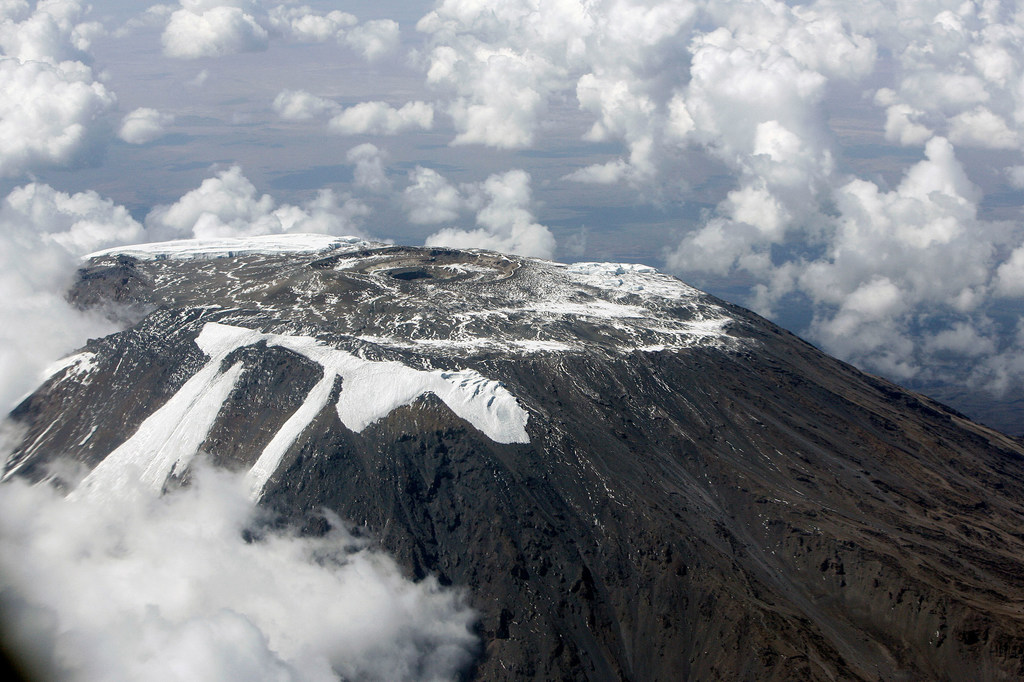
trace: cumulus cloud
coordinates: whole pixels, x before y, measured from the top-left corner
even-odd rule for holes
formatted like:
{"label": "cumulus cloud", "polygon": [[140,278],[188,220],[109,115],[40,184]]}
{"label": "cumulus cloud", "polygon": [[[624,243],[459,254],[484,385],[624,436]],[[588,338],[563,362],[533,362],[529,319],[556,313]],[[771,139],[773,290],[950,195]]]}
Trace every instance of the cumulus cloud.
{"label": "cumulus cloud", "polygon": [[259,10],[256,2],[242,0],[238,2],[218,2],[214,0],[184,0],[180,8],[170,14],[162,35],[163,52],[170,57],[191,59],[262,50],[267,48],[269,41],[269,33],[254,16]]}
{"label": "cumulus cloud", "polygon": [[416,29],[429,36],[430,41],[425,60],[427,83],[450,95],[448,109],[457,129],[456,143],[480,143],[500,148],[522,147],[531,143],[551,95],[569,85],[563,60],[573,60],[585,51],[583,37],[589,32],[592,20],[582,6],[575,3],[543,3],[535,6],[521,0],[493,5],[445,0],[419,21]]}
{"label": "cumulus cloud", "polygon": [[159,138],[164,134],[166,127],[172,124],[174,119],[173,115],[160,112],[151,108],[137,108],[124,117],[118,136],[124,141],[130,144],[144,144]]}
{"label": "cumulus cloud", "polygon": [[530,209],[532,198],[529,174],[520,169],[492,175],[482,182],[462,186],[462,193],[451,196],[450,185],[436,174],[419,169],[412,191],[405,194],[407,201],[425,198],[426,213],[416,213],[416,207],[412,211],[422,223],[426,217],[439,217],[455,211],[457,206],[477,207],[475,219],[478,229],[445,228],[429,236],[425,245],[461,248],[481,248],[544,258],[552,258],[555,250],[555,238],[547,227],[536,222]]}
{"label": "cumulus cloud", "polygon": [[0,5],[0,47],[5,55],[23,62],[38,61],[54,64],[65,62],[83,62],[88,60],[88,51],[94,39],[103,33],[102,26],[98,22],[83,21],[87,8],[75,0],[68,0],[30,3],[15,1]]}
{"label": "cumulus cloud", "polygon": [[70,0],[65,2],[41,2],[31,9],[26,3],[11,3],[0,7],[0,164],[0,175],[16,176],[54,166],[73,166],[92,163],[97,160],[109,134],[107,116],[117,104],[114,94],[94,76],[92,69],[86,65],[91,41],[102,31],[96,22],[82,21],[85,9],[78,3]]}
{"label": "cumulus cloud", "polygon": [[396,109],[383,102],[373,101],[360,103],[341,110],[329,120],[329,127],[335,132],[348,135],[362,134],[392,135],[412,130],[428,130],[433,127],[433,105],[419,101],[410,102]]}
{"label": "cumulus cloud", "polygon": [[623,159],[616,159],[602,164],[593,164],[577,170],[565,176],[565,179],[581,183],[610,185],[622,181],[629,173],[630,167]]}
{"label": "cumulus cloud", "polygon": [[[1002,357],[999,382],[1004,386],[1024,378],[1012,369],[1020,352],[1006,329],[999,329],[990,316],[997,297],[1024,295],[1024,249],[1016,249],[993,270],[998,254],[1019,244],[1010,225],[979,219],[980,190],[969,180],[949,140],[936,137],[926,144],[926,158],[908,169],[898,187],[888,192],[868,180],[851,179],[832,193],[836,214],[822,219],[828,228],[818,235],[819,243],[797,245],[776,228],[787,221],[784,215],[766,225],[773,207],[753,204],[752,215],[739,226],[717,218],[687,237],[668,259],[675,268],[724,274],[743,269],[762,280],[751,302],[768,314],[788,294],[799,293],[811,301],[814,318],[806,333],[833,353],[897,379],[933,379],[949,355]],[[958,378],[979,386],[995,387],[990,371],[977,367]],[[794,251],[782,262],[770,249],[783,243]],[[729,218],[739,221],[741,214],[733,208]]]}
{"label": "cumulus cloud", "polygon": [[1023,75],[1018,57],[1024,44],[1024,31],[1017,16],[1002,3],[958,3],[949,1],[921,4],[873,2],[866,12],[842,16],[854,26],[871,34],[876,43],[894,56],[890,65],[891,82],[879,89],[876,103],[886,108],[888,139],[908,145],[922,145],[931,137],[922,130],[927,128],[950,139],[958,145],[997,148],[1020,148],[1022,92],[1012,84]]}
{"label": "cumulus cloud", "polygon": [[344,35],[343,41],[354,49],[361,53],[367,61],[373,61],[393,51],[398,47],[400,35],[399,25],[396,21],[386,20],[371,20],[353,28]]}
{"label": "cumulus cloud", "polygon": [[364,143],[348,150],[346,154],[346,160],[355,165],[354,172],[354,181],[356,186],[373,192],[383,192],[391,189],[391,183],[386,174],[384,167],[384,162],[386,158],[386,153],[371,143]]}
{"label": "cumulus cloud", "polygon": [[1017,132],[1009,127],[1004,119],[983,106],[963,112],[950,119],[949,132],[950,141],[960,145],[997,149],[1013,149],[1019,147],[1019,141]]}
{"label": "cumulus cloud", "polygon": [[75,348],[90,336],[98,336],[112,331],[111,324],[98,316],[83,314],[73,309],[64,299],[64,293],[77,268],[81,255],[117,244],[138,242],[144,230],[124,208],[91,192],[68,195],[46,185],[33,183],[13,190],[0,205],[0,319],[5,320],[0,332],[0,411],[6,412],[21,397],[36,385],[40,372],[52,361]]}
{"label": "cumulus cloud", "polygon": [[363,234],[358,221],[370,212],[365,205],[350,197],[344,197],[326,189],[320,191],[314,199],[302,205],[278,204],[269,194],[260,194],[238,166],[234,166],[203,181],[199,187],[185,194],[175,204],[156,206],[145,218],[147,236],[152,240],[192,238],[240,237],[289,232],[308,232],[344,235]]}
{"label": "cumulus cloud", "polygon": [[[678,1],[645,3],[614,0],[585,3],[571,0],[537,4],[522,0],[495,5],[444,0],[420,20],[416,28],[429,37],[423,61],[428,83],[449,99],[447,108],[456,126],[455,144],[482,144],[499,148],[519,148],[532,144],[553,102],[558,102],[579,88],[582,93],[581,106],[603,118],[591,137],[607,133],[603,128],[645,137],[642,125],[627,129],[628,119],[655,101],[652,91],[663,91],[663,82],[684,75],[675,73],[680,42],[696,16],[696,4]],[[626,84],[631,90],[625,98],[612,91],[607,110],[600,110],[600,89],[591,85]],[[661,69],[660,85],[648,77]]]}
{"label": "cumulus cloud", "polygon": [[1007,260],[998,266],[996,271],[995,288],[996,293],[1002,296],[1013,297],[1024,297],[1024,244],[1015,249]]}
{"label": "cumulus cloud", "polygon": [[16,59],[0,59],[0,146],[0,174],[10,176],[51,166],[73,166],[94,161],[107,137],[103,117],[114,108],[116,98],[106,87],[93,79],[92,70],[77,62],[66,62],[56,65],[33,61],[23,62]]}
{"label": "cumulus cloud", "polygon": [[1010,184],[1017,189],[1024,189],[1024,166],[1014,166],[1004,169],[1004,171]]}
{"label": "cumulus cloud", "polygon": [[152,8],[143,17],[127,28],[157,22],[163,25],[162,41],[164,52],[168,57],[192,59],[266,50],[274,38],[296,42],[322,42],[333,40],[351,47],[371,61],[392,51],[398,46],[399,28],[396,22],[389,20],[372,20],[361,24],[353,14],[337,10],[320,13],[305,5],[298,6],[285,4],[269,7],[257,0],[182,0],[178,6]]}
{"label": "cumulus cloud", "polygon": [[409,175],[410,183],[403,192],[403,200],[410,222],[417,224],[435,224],[454,221],[459,217],[461,211],[469,207],[469,200],[463,197],[459,190],[440,174],[432,169],[417,166]]}
{"label": "cumulus cloud", "polygon": [[291,531],[267,530],[267,515],[250,502],[243,477],[199,465],[189,487],[158,497],[140,488],[137,494],[114,498],[64,497],[46,483],[34,487],[14,479],[0,486],[0,578],[5,609],[18,650],[25,652],[43,678],[88,679],[221,680],[231,679],[312,681],[346,679],[442,680],[456,678],[476,653],[477,641],[471,630],[475,616],[457,590],[441,588],[432,577],[416,584],[404,578],[394,561],[348,533],[338,519],[327,513],[333,529],[323,537],[303,537]]}
{"label": "cumulus cloud", "polygon": [[322,118],[336,111],[340,108],[337,103],[301,90],[284,90],[276,96],[272,106],[274,110],[282,119],[292,121],[306,121]]}
{"label": "cumulus cloud", "polygon": [[432,129],[434,122],[434,109],[431,104],[420,101],[409,102],[397,109],[382,101],[362,102],[346,108],[331,100],[300,90],[284,90],[275,97],[272,108],[283,120],[298,121],[327,120],[328,128],[333,132],[345,135],[367,134],[376,135],[395,135],[406,132]]}
{"label": "cumulus cloud", "polygon": [[280,5],[270,10],[269,15],[270,25],[278,32],[300,42],[321,42],[343,36],[346,29],[353,27],[359,22],[354,15],[338,10],[334,10],[322,15],[312,12],[308,6],[292,6]]}
{"label": "cumulus cloud", "polygon": [[[935,134],[931,129],[919,122],[924,116],[924,112],[913,108],[905,104],[890,104],[886,110],[886,120],[884,130],[886,141],[895,142],[903,146],[917,146],[923,144]],[[891,101],[892,97],[887,96],[891,91],[884,93],[880,91],[876,96],[876,102]]]}

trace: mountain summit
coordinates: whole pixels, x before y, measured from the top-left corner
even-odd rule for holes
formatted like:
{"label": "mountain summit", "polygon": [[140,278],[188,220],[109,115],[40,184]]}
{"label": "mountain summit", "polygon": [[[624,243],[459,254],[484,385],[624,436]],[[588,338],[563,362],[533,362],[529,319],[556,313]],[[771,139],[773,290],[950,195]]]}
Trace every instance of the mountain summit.
{"label": "mountain summit", "polygon": [[142,245],[92,255],[68,295],[79,307],[108,307],[132,323],[54,365],[42,386],[11,413],[25,434],[6,464],[5,477],[53,478],[53,458],[77,459],[87,472],[81,480],[55,480],[76,495],[114,495],[134,476],[157,491],[186,483],[196,453],[246,475],[252,497],[313,533],[324,531],[323,508],[367,529],[414,577],[437,576],[441,583],[466,587],[479,614],[483,650],[467,676],[475,679],[684,680],[741,679],[888,680],[1024,679],[1024,445],[929,400],[839,362],[751,312],[732,306],[645,266],[596,263],[562,264],[483,251],[404,247],[309,236]]}

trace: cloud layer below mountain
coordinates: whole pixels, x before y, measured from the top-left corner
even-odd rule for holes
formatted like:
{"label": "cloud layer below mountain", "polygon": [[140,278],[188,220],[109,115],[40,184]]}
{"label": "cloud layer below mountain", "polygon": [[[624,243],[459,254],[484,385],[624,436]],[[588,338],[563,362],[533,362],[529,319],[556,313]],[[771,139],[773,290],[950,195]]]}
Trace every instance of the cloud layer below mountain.
{"label": "cloud layer below mountain", "polygon": [[[331,518],[333,529],[323,537],[304,537],[293,531],[266,530],[266,516],[250,501],[244,477],[200,465],[191,486],[159,497],[141,488],[116,499],[67,498],[47,484],[32,486],[16,481],[0,486],[0,536],[5,550],[0,557],[0,602],[12,648],[22,653],[41,679],[96,680],[225,680],[310,681],[349,679],[453,680],[474,656],[478,641],[471,630],[475,617],[458,590],[441,588],[434,579],[411,583],[391,559],[348,533],[338,519]],[[57,478],[75,479],[73,464],[54,469]]]}

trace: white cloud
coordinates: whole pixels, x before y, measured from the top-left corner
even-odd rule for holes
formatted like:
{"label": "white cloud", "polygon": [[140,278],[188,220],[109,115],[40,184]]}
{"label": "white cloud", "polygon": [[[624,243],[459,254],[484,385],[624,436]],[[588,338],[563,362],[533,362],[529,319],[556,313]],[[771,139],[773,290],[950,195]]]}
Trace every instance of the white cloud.
{"label": "white cloud", "polygon": [[893,104],[886,109],[886,121],[884,130],[886,140],[905,146],[917,146],[922,144],[933,136],[933,131],[924,125],[918,122],[924,113],[905,104]]}
{"label": "white cloud", "polygon": [[347,150],[346,159],[349,163],[355,164],[354,175],[355,185],[373,192],[383,192],[391,189],[391,183],[386,174],[384,167],[385,153],[373,144],[365,143]]}
{"label": "white cloud", "polygon": [[413,130],[430,130],[433,125],[433,105],[419,101],[410,102],[396,109],[383,102],[373,101],[360,103],[344,109],[330,119],[329,126],[334,131],[345,135],[364,134],[391,135]]}
{"label": "white cloud", "polygon": [[984,107],[977,107],[970,111],[963,112],[950,119],[949,137],[952,142],[959,145],[998,149],[1013,149],[1019,147],[1020,142],[1017,132],[1011,129],[1003,118]]}
{"label": "white cloud", "polygon": [[782,232],[789,221],[789,216],[776,197],[763,186],[748,185],[729,192],[722,206],[731,220],[755,227],[769,240],[780,241],[783,236]]}
{"label": "white cloud", "polygon": [[228,680],[321,681],[343,679],[453,680],[472,659],[478,644],[471,630],[475,615],[456,590],[441,588],[432,577],[416,584],[404,578],[393,560],[347,533],[339,520],[329,516],[334,529],[319,539],[263,528],[256,540],[246,541],[244,532],[263,527],[264,515],[249,500],[242,476],[199,466],[190,487],[156,498],[144,491],[118,499],[64,498],[46,484],[33,487],[16,480],[0,486],[0,564],[5,610],[20,648],[32,653],[42,677],[67,679]]}
{"label": "white cloud", "polygon": [[616,159],[602,164],[592,164],[566,175],[565,179],[583,183],[598,184],[615,184],[627,176],[629,172],[629,166],[623,159]]}
{"label": "white cloud", "polygon": [[206,69],[202,69],[191,79],[185,83],[187,86],[198,89],[203,87],[206,83],[209,77],[209,71]]}
{"label": "white cloud", "polygon": [[[883,194],[874,184],[861,180],[850,181],[836,196],[841,216],[831,237],[828,258],[808,263],[799,284],[817,302],[840,305],[866,318],[904,329],[911,320],[903,315],[931,309],[968,313],[982,302],[989,277],[989,264],[998,234],[994,227],[977,219],[977,189],[968,181],[947,140],[936,138],[927,143],[927,159],[910,168],[898,188]],[[885,281],[899,290],[900,307],[856,305],[856,293],[872,282]],[[823,341],[838,339],[826,330]]]}
{"label": "white cloud", "polygon": [[173,115],[160,112],[151,108],[137,108],[125,116],[120,129],[119,136],[122,140],[130,144],[144,144],[152,141],[160,137],[164,134],[166,127],[172,124],[174,120]]}
{"label": "white cloud", "polygon": [[269,17],[270,25],[277,31],[297,41],[304,42],[322,42],[332,39],[341,39],[344,35],[345,30],[356,25],[358,21],[354,15],[336,10],[321,15],[311,11],[308,6],[292,6],[280,5],[270,10]]}
{"label": "white cloud", "polygon": [[162,42],[165,54],[170,57],[192,59],[266,50],[275,38],[294,42],[313,43],[334,40],[351,47],[371,62],[396,49],[399,42],[399,25],[391,20],[372,20],[360,24],[354,15],[338,10],[320,13],[305,5],[278,5],[268,9],[258,0],[181,0],[180,5],[156,11],[152,8],[143,19],[137,20],[126,28],[158,22],[164,24]]}
{"label": "white cloud", "polygon": [[[926,146],[926,159],[909,168],[899,186],[887,192],[867,180],[852,179],[832,193],[836,216],[819,218],[830,226],[818,235],[819,255],[791,235],[781,228],[790,222],[768,194],[749,187],[731,193],[719,209],[727,218],[716,218],[686,238],[669,259],[674,267],[725,274],[742,269],[762,280],[755,303],[767,313],[786,295],[797,291],[811,299],[814,319],[807,333],[830,352],[895,378],[908,379],[941,365],[935,355],[959,352],[970,357],[1003,350],[985,320],[993,300],[992,291],[1004,295],[1024,294],[1024,284],[1018,285],[1017,253],[1000,265],[993,280],[992,260],[1006,244],[1008,226],[978,219],[979,189],[969,181],[948,140],[933,137]],[[794,251],[784,261],[770,254],[771,245],[782,245]],[[946,329],[922,331],[929,319],[948,321]],[[985,341],[967,349],[969,330]]]}
{"label": "white cloud", "polygon": [[367,61],[374,61],[395,50],[399,44],[400,32],[398,23],[391,20],[371,20],[353,28],[344,36],[344,42],[362,54]]}
{"label": "white cloud", "polygon": [[301,90],[284,90],[276,96],[272,106],[274,110],[282,119],[292,121],[305,121],[319,119],[331,114],[341,108],[334,102]]}
{"label": "white cloud", "polygon": [[331,100],[317,96],[305,91],[284,90],[277,95],[273,103],[274,110],[284,120],[296,121],[327,120],[328,129],[343,135],[369,134],[374,135],[396,135],[406,132],[432,129],[434,122],[434,110],[431,104],[420,101],[409,102],[399,108],[395,108],[382,101],[362,102],[346,108]]}
{"label": "white cloud", "polygon": [[338,235],[365,235],[362,227],[363,219],[370,214],[370,209],[363,202],[346,195],[341,195],[329,189],[320,189],[312,200],[306,202],[299,206],[288,204],[282,204],[275,209],[274,215],[281,225],[280,232],[337,234]]}
{"label": "white cloud", "polygon": [[1018,189],[1024,189],[1024,166],[1013,166],[1005,169],[1004,170],[1008,180],[1012,186]]}
{"label": "white cloud", "polygon": [[142,228],[125,209],[91,191],[71,195],[57,191],[47,185],[34,183],[14,189],[6,198],[0,211],[0,217],[10,229],[33,233],[44,243],[55,243],[74,256],[80,256],[112,245],[136,242],[142,235]]}
{"label": "white cloud", "polygon": [[415,224],[435,224],[455,221],[463,210],[468,207],[468,202],[448,180],[432,169],[417,166],[409,175],[410,183],[403,192],[403,203],[406,208],[409,221]]}
{"label": "white cloud", "polygon": [[312,232],[344,235],[362,233],[358,223],[370,210],[362,203],[348,197],[340,197],[330,190],[321,190],[315,199],[301,206],[285,204],[279,205],[267,194],[260,194],[237,165],[205,180],[199,187],[187,193],[173,204],[155,207],[146,217],[147,236],[152,240],[191,238],[239,237],[288,232]]}
{"label": "white cloud", "polygon": [[26,3],[17,3],[0,8],[0,175],[16,176],[50,167],[86,165],[97,160],[109,136],[107,117],[116,104],[116,98],[94,75],[92,69],[83,62],[89,60],[88,50],[92,42],[102,31],[97,23],[80,21],[85,11],[78,2],[67,0],[61,2],[41,2],[30,8]]}
{"label": "white cloud", "polygon": [[966,322],[962,321],[956,323],[951,327],[934,334],[926,335],[923,342],[925,350],[931,354],[939,354],[946,352],[956,355],[969,357],[986,356],[995,354],[997,349],[994,341]]}
{"label": "white cloud", "polygon": [[[426,245],[459,248],[480,248],[543,258],[552,258],[555,250],[555,239],[548,228],[536,222],[530,209],[532,198],[529,174],[521,170],[515,170],[500,174],[494,174],[481,183],[463,186],[463,191],[471,196],[461,200],[466,206],[480,205],[476,215],[476,222],[480,228],[468,230],[451,227],[440,230],[427,238]],[[443,193],[444,185],[427,175],[426,180]]]}
{"label": "white cloud", "polygon": [[0,175],[15,176],[25,172],[52,166],[71,166],[93,162],[106,140],[104,117],[115,106],[116,98],[104,85],[94,80],[90,69],[77,62],[65,62],[58,66],[39,61],[20,62],[16,59],[0,59],[0,123]]}
{"label": "white cloud", "polygon": [[479,143],[500,148],[519,148],[531,143],[552,94],[570,85],[565,72],[585,51],[585,41],[593,20],[588,11],[577,2],[565,1],[536,4],[520,0],[493,5],[445,0],[420,20],[416,28],[429,36],[429,49],[425,56],[428,83],[451,96],[446,107],[456,126],[455,144]]}
{"label": "white cloud", "polygon": [[256,2],[220,3],[209,1],[184,0],[181,7],[170,15],[162,36],[162,43],[165,54],[170,57],[191,59],[263,50],[269,45],[269,34],[253,14],[257,9]]}
{"label": "white cloud", "polygon": [[125,209],[91,192],[68,195],[45,185],[33,183],[13,190],[0,205],[0,318],[5,322],[0,328],[0,411],[5,412],[14,406],[14,402],[36,386],[39,374],[50,362],[75,348],[90,336],[99,336],[113,331],[111,324],[97,315],[79,313],[66,302],[64,294],[78,266],[78,257],[98,249],[139,240],[144,230]]}
{"label": "white cloud", "polygon": [[1018,115],[1024,104],[1024,92],[1014,85],[1024,73],[1018,56],[1024,46],[1024,29],[1017,16],[998,3],[960,3],[949,1],[924,4],[905,3],[877,4],[869,13],[873,18],[857,17],[855,21],[873,24],[881,44],[896,56],[892,84],[884,89],[884,106],[889,107],[887,133],[906,144],[921,144],[928,138],[920,132],[899,135],[900,117],[916,119],[909,126],[925,126],[947,136],[957,144],[997,148],[1019,148],[1023,119]]}
{"label": "white cloud", "polygon": [[1013,297],[1024,297],[1024,244],[1014,250],[1008,259],[998,267],[996,271],[995,290],[998,295]]}
{"label": "white cloud", "polygon": [[0,7],[0,50],[4,55],[17,59],[22,62],[39,61],[53,65],[69,61],[86,61],[92,41],[103,32],[101,25],[95,22],[81,21],[87,8],[75,0],[43,1],[30,6],[27,2],[12,2]]}
{"label": "white cloud", "polygon": [[657,108],[654,102],[642,92],[635,92],[636,82],[631,79],[613,78],[600,78],[592,74],[586,74],[577,81],[576,93],[580,108],[595,115],[597,120],[583,138],[592,141],[605,141],[611,139],[623,139],[631,150],[630,169],[634,172],[650,176],[654,171],[650,158],[651,138],[651,119],[655,117]]}

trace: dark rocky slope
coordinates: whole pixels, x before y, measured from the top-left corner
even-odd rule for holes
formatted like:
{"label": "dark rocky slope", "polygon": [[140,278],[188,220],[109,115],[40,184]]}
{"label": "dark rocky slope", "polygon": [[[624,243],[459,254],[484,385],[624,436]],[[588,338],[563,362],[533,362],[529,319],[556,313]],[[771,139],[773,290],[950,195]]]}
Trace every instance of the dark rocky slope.
{"label": "dark rocky slope", "polygon": [[94,258],[70,294],[80,305],[128,305],[138,321],[124,332],[90,342],[78,360],[59,370],[12,413],[27,431],[7,466],[10,474],[45,478],[50,456],[69,456],[95,468],[212,361],[195,342],[210,322],[265,333],[224,354],[217,376],[242,368],[199,446],[224,467],[249,470],[327,375],[319,363],[279,340],[304,334],[368,362],[450,373],[471,370],[502,385],[525,413],[527,439],[491,432],[428,390],[359,429],[345,424],[334,404],[358,382],[342,371],[328,388],[330,395],[289,444],[263,489],[262,501],[315,533],[324,507],[367,529],[415,575],[436,574],[442,582],[468,587],[480,614],[484,651],[471,675],[479,679],[680,680],[823,680],[1024,680],[1024,446],[927,399],[842,364],[755,315],[644,269],[560,265],[494,254],[345,243],[329,253],[274,255],[247,252],[216,259],[153,258],[149,252]]}

